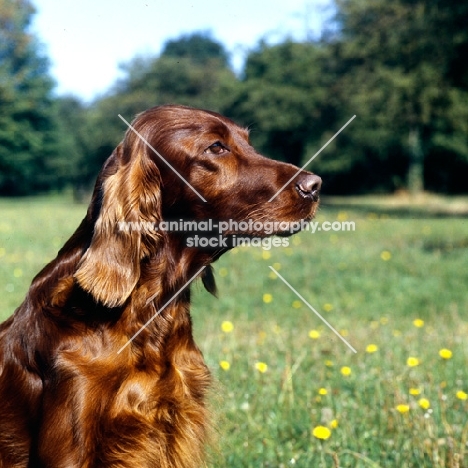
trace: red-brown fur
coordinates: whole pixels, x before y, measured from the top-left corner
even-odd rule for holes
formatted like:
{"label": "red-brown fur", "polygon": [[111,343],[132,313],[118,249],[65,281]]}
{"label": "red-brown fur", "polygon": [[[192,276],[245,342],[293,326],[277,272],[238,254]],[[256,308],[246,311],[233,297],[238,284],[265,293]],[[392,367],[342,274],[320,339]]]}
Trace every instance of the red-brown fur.
{"label": "red-brown fur", "polygon": [[[202,279],[208,290],[215,291],[210,264],[228,249],[208,250],[187,247],[183,232],[119,231],[118,221],[144,221],[156,223],[165,219],[221,219],[271,221],[294,221],[311,218],[316,210],[320,179],[303,170],[271,203],[267,202],[297,171],[296,167],[259,156],[249,144],[247,131],[219,114],[178,106],[162,106],[148,110],[137,117],[132,126],[208,201],[203,202],[131,129],[110,157],[99,175],[86,217],[58,254],[34,279],[23,303],[7,321],[0,325],[0,467],[90,468],[95,467],[145,467],[166,468],[203,466],[203,449],[208,421],[204,397],[210,385],[210,374],[193,339],[189,309],[190,287],[185,288],[129,345],[129,340],[203,266]],[[266,232],[250,232],[251,236],[266,237]]]}

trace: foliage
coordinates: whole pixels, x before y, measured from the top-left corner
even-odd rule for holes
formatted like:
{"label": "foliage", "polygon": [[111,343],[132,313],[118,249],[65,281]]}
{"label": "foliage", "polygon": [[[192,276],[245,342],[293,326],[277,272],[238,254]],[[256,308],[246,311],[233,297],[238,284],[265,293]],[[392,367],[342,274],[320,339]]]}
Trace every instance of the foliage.
{"label": "foliage", "polygon": [[176,58],[187,58],[194,62],[207,65],[211,62],[216,61],[223,67],[228,67],[229,58],[227,53],[222,44],[213,39],[210,35],[211,34],[196,32],[192,34],[183,35],[176,39],[168,40],[165,44],[163,49],[162,56]]}
{"label": "foliage", "polygon": [[[424,160],[433,164],[440,157],[452,156],[462,164],[468,164],[468,107],[459,103],[468,101],[468,88],[456,77],[459,73],[453,41],[454,36],[460,48],[468,47],[466,30],[454,17],[460,13],[468,20],[468,10],[463,7],[425,0],[388,2],[381,0],[370,2],[358,0],[339,0],[337,18],[339,35],[330,41],[331,51],[338,60],[339,73],[338,86],[344,112],[358,114],[353,130],[338,148],[353,161],[358,173],[365,175],[369,184],[387,189],[408,187],[417,190],[423,187]],[[442,170],[442,174],[448,170],[452,174],[451,187],[461,189],[461,182],[454,173],[453,166]],[[441,187],[441,178],[427,181],[430,187],[437,190],[448,190],[449,186]]]}
{"label": "foliage", "polygon": [[88,193],[90,186],[90,181],[94,181],[98,172],[99,166],[88,159],[87,155],[92,153],[93,150],[89,136],[91,132],[88,109],[79,99],[73,96],[64,96],[56,99],[58,121],[57,125],[61,136],[60,141],[64,152],[62,156],[68,163],[68,174],[67,181],[72,185],[75,190],[75,195],[79,198]]}
{"label": "foliage", "polygon": [[468,65],[464,58],[468,52],[468,7],[464,2],[433,0],[335,0],[336,15],[320,41],[299,43],[286,39],[277,45],[262,41],[248,53],[244,68],[238,77],[229,67],[229,55],[224,46],[206,32],[195,32],[167,40],[159,56],[138,56],[122,66],[123,75],[106,94],[87,105],[72,97],[52,97],[53,84],[48,75],[48,64],[36,40],[28,30],[34,10],[28,0],[0,0],[0,194],[24,194],[73,185],[77,193],[88,191],[102,164],[122,138],[127,128],[117,114],[129,121],[139,112],[159,104],[176,103],[218,111],[248,127],[255,147],[263,154],[302,166],[354,115],[358,117],[307,168],[322,175],[324,192],[330,194],[428,190],[447,193],[466,192],[466,174],[468,169]]}
{"label": "foliage", "polygon": [[37,40],[28,31],[34,10],[28,0],[0,0],[0,102],[2,110],[0,118],[0,194],[23,194],[63,186],[66,181],[69,170],[69,160],[63,156],[64,147],[60,139],[55,103],[51,93],[54,84],[48,74],[48,61],[41,53]]}

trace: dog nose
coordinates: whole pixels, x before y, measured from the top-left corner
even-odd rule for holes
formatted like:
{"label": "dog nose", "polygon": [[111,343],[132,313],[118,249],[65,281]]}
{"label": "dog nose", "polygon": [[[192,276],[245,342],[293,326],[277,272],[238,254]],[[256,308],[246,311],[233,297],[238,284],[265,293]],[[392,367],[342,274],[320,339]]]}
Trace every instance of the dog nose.
{"label": "dog nose", "polygon": [[318,199],[319,193],[321,188],[322,180],[320,177],[314,174],[305,174],[300,176],[296,182],[296,188],[300,195],[305,198],[310,198],[316,200]]}

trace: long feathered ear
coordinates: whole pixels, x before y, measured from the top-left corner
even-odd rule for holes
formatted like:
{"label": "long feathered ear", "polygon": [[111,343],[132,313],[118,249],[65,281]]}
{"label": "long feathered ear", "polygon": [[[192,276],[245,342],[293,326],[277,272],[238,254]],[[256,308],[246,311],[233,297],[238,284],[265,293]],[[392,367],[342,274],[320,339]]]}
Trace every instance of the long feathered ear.
{"label": "long feathered ear", "polygon": [[91,243],[81,259],[75,275],[78,284],[98,301],[109,307],[121,306],[128,298],[139,280],[141,260],[157,247],[160,238],[157,232],[151,229],[161,220],[160,173],[155,163],[146,154],[147,150],[143,143],[128,133],[123,144],[119,145],[112,155],[117,166],[116,172],[104,178],[100,187],[95,188],[100,191],[101,205],[94,227]]}

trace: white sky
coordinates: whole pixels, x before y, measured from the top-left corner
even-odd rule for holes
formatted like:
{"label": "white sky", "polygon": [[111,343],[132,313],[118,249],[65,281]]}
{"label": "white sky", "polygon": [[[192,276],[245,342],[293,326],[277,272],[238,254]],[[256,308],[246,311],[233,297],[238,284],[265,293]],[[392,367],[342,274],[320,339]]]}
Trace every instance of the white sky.
{"label": "white sky", "polygon": [[264,37],[270,44],[289,36],[304,40],[308,32],[319,33],[321,24],[326,15],[323,5],[329,4],[329,0],[203,0],[199,1],[176,0],[32,0],[37,10],[33,24],[33,30],[45,47],[44,51],[51,61],[51,73],[58,83],[57,93],[72,93],[86,100],[106,91],[118,77],[120,63],[126,62],[138,54],[158,55],[165,41],[176,38],[183,34],[196,31],[211,31],[215,39],[223,43],[232,56],[234,66],[239,69],[247,52]]}

